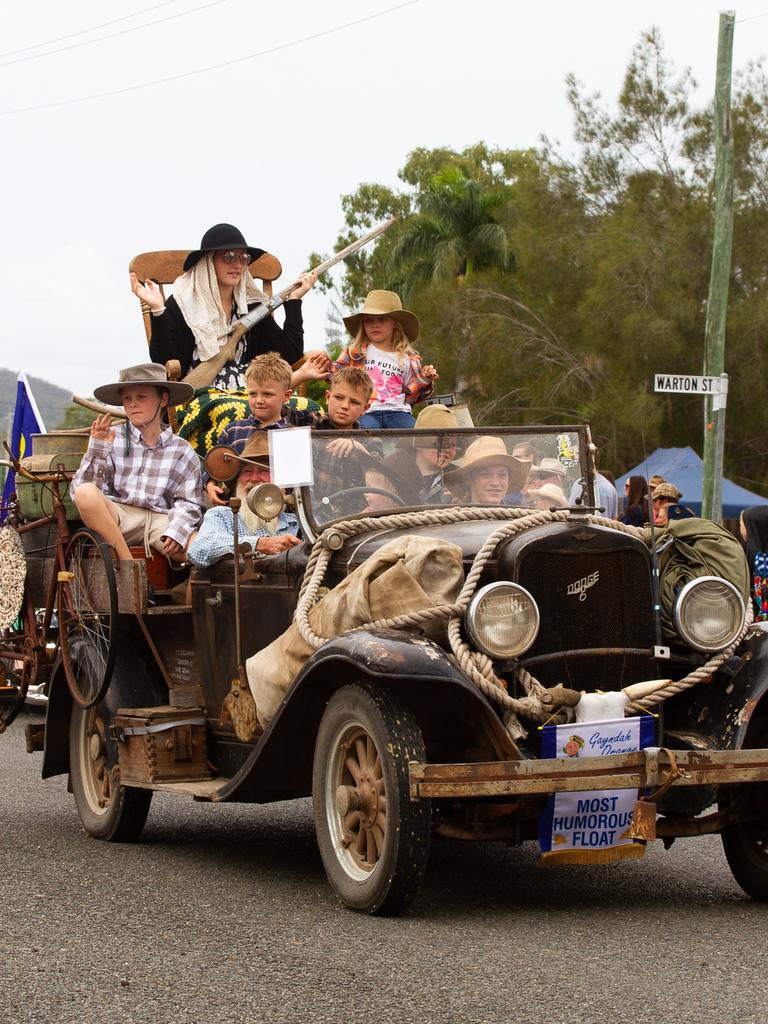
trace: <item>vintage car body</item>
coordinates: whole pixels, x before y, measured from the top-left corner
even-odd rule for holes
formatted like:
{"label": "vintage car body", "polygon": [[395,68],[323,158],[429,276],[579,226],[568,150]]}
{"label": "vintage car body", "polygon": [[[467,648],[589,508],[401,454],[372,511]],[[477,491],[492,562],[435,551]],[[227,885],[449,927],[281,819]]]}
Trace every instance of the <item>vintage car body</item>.
{"label": "vintage car body", "polygon": [[[240,607],[243,658],[263,648],[292,625],[312,543],[331,551],[325,585],[332,588],[387,543],[402,536],[426,536],[460,546],[467,574],[490,534],[506,521],[497,509],[449,523],[436,509],[433,523],[407,519],[415,514],[395,506],[373,515],[316,518],[317,496],[304,486],[295,497],[307,544],[286,554],[240,560],[227,559],[191,574],[192,605],[146,607],[142,573],[132,609],[122,604],[116,631],[117,659],[109,688],[100,704],[84,709],[73,704],[61,666],[53,668],[48,688],[43,776],[70,772],[81,820],[94,836],[110,840],[133,840],[141,832],[153,789],[213,801],[267,802],[312,795],[321,854],[331,883],[347,907],[373,913],[397,913],[413,900],[426,867],[430,835],[518,842],[534,839],[546,797],[556,791],[661,787],[655,835],[669,843],[678,837],[720,831],[735,878],[753,898],[768,899],[767,829],[768,731],[766,633],[741,629],[742,640],[705,681],[656,705],[656,741],[648,751],[598,760],[542,759],[537,722],[525,721],[525,737],[511,735],[497,706],[466,673],[448,643],[428,639],[417,629],[364,628],[327,639],[304,663],[267,728],[245,740],[221,711],[239,675],[235,608]],[[616,691],[646,680],[683,678],[713,655],[661,635],[652,548],[637,532],[620,531],[593,514],[593,452],[587,427],[493,428],[508,446],[533,439],[554,455],[563,437],[570,439],[569,477],[585,479],[584,502],[501,541],[484,564],[476,589],[504,580],[525,589],[537,606],[540,626],[534,642],[518,657],[494,660],[494,671],[512,697],[523,697],[520,669],[530,672],[549,692]],[[136,777],[126,759],[128,713],[170,707],[177,711],[172,746],[203,729],[208,767],[197,779]],[[350,748],[356,758],[352,779],[347,768]],[[385,444],[410,443],[389,432]],[[481,431],[459,431],[466,444]]]}

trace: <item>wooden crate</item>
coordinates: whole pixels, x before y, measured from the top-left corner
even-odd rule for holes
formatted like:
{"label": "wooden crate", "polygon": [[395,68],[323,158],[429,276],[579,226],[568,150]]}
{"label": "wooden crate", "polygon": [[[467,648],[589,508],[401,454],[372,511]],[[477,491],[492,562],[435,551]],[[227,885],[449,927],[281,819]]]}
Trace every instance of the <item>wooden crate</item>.
{"label": "wooden crate", "polygon": [[207,759],[205,712],[199,708],[192,709],[167,706],[149,708],[118,709],[110,731],[118,744],[119,764],[121,781],[126,784],[134,783],[138,784],[191,781],[210,778]]}

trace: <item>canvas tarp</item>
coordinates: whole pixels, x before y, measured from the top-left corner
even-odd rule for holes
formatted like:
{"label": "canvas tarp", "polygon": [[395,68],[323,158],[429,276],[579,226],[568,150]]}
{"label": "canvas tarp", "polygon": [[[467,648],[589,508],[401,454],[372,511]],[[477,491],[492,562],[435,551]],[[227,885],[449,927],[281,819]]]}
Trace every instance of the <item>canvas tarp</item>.
{"label": "canvas tarp", "polygon": [[736,586],[747,606],[749,601],[750,581],[748,566],[742,546],[730,532],[715,523],[697,518],[674,520],[665,529],[656,531],[656,545],[661,550],[659,565],[663,631],[667,639],[676,636],[673,618],[673,608],[679,590],[692,579],[703,576],[720,576]]}
{"label": "canvas tarp", "polygon": [[[317,602],[309,615],[309,623],[317,636],[331,638],[369,622],[414,612],[455,601],[464,580],[461,547],[432,537],[400,537],[384,545],[339,584]],[[265,727],[273,717],[291,683],[314,650],[302,637],[295,623],[271,644],[246,661],[247,678],[256,706],[259,722]],[[422,630],[436,639],[445,635],[445,620],[441,621],[436,632]]]}

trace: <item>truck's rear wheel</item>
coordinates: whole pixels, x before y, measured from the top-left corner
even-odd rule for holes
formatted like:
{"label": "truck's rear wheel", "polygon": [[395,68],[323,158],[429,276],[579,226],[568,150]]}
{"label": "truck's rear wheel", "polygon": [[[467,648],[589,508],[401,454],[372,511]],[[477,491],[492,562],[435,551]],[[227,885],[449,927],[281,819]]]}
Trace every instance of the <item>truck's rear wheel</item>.
{"label": "truck's rear wheel", "polygon": [[330,883],[345,904],[352,909],[373,914],[395,914],[408,906],[417,893],[427,865],[431,830],[431,809],[429,800],[410,801],[408,761],[425,759],[424,743],[417,722],[408,708],[388,691],[365,683],[343,687],[329,701],[318,732],[313,769],[313,795],[315,826],[320,853]]}
{"label": "truck's rear wheel", "polygon": [[112,761],[106,735],[106,726],[98,705],[86,708],[73,705],[69,741],[71,782],[79,817],[84,828],[91,836],[109,841],[132,841],[140,835],[148,814],[153,791],[120,786],[116,765]]}

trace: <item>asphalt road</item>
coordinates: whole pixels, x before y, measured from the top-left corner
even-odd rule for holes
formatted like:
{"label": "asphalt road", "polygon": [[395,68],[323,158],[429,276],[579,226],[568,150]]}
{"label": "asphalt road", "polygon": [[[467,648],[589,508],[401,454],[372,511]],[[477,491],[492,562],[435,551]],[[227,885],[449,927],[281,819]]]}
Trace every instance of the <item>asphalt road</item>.
{"label": "asphalt road", "polygon": [[0,911],[0,1020],[4,1024],[220,1024],[257,1022],[399,1022],[514,1022],[557,1024],[629,1021],[765,1023],[767,907],[748,901],[732,880],[717,838],[678,841],[668,853],[655,843],[644,860],[602,868],[537,868],[535,850],[443,841],[435,845],[424,889],[411,910],[399,919],[367,918],[342,909],[328,888],[314,842],[309,802],[265,806],[213,806],[156,794],[142,841],[134,845],[103,844],[83,834],[64,778],[39,780],[41,755],[24,753],[22,719],[0,741],[0,848],[4,897]]}

